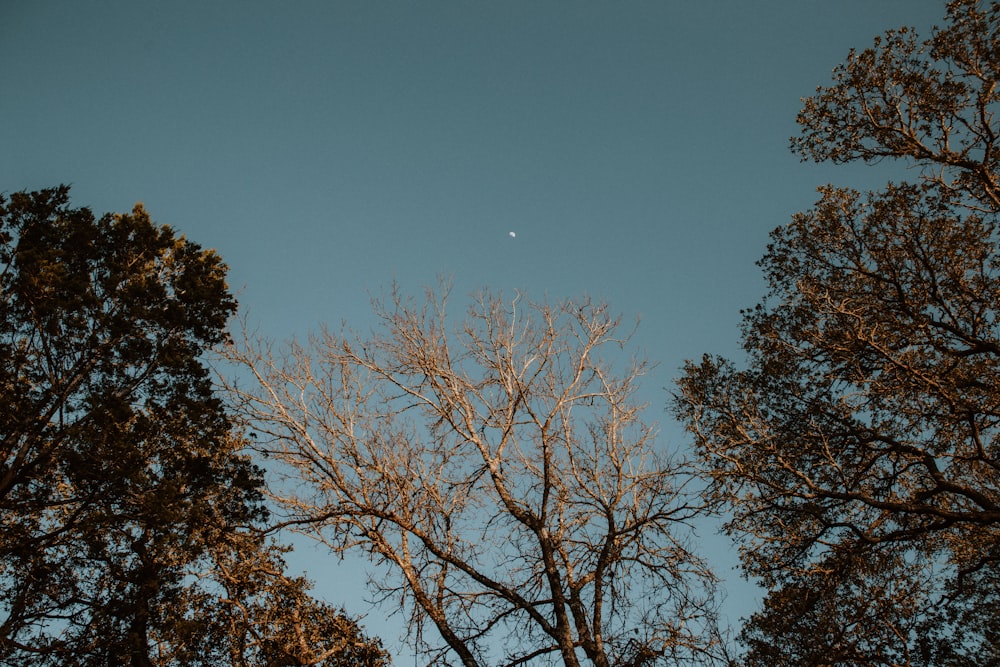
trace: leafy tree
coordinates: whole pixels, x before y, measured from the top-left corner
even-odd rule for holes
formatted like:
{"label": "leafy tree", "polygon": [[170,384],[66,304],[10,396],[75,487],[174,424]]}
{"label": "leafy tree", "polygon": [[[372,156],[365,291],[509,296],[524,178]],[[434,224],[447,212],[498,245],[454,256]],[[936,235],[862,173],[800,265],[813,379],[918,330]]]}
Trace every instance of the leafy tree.
{"label": "leafy tree", "polygon": [[897,159],[913,165],[921,176],[917,183],[892,184],[869,194],[827,186],[816,206],[775,231],[761,265],[771,286],[765,302],[743,314],[744,367],[710,356],[687,366],[674,407],[694,437],[709,483],[709,497],[733,514],[727,530],[739,539],[745,570],[770,589],[764,605],[744,629],[749,665],[983,665],[1000,663],[1000,205],[997,166],[997,84],[1000,73],[1000,6],[963,0],[948,4],[947,25],[923,43],[908,29],[889,32],[870,49],[852,54],[835,72],[833,86],[819,89],[798,116],[803,132],[792,144],[806,158],[837,161]]}
{"label": "leafy tree", "polygon": [[361,642],[357,625],[306,595],[306,582],[283,575],[280,551],[259,532],[266,517],[261,472],[246,455],[200,358],[207,347],[222,343],[235,303],[225,284],[225,269],[218,256],[153,223],[140,204],[129,214],[106,215],[97,220],[87,208],[70,208],[67,187],[0,197],[0,546],[0,662],[11,665],[115,665],[382,664],[382,655],[376,644]]}
{"label": "leafy tree", "polygon": [[687,479],[680,464],[665,455],[633,394],[647,365],[627,360],[619,322],[603,304],[571,300],[554,304],[506,302],[498,295],[483,294],[470,305],[466,319],[455,324],[447,317],[446,296],[429,292],[425,301],[407,299],[394,292],[391,300],[375,302],[381,329],[370,336],[325,332],[306,346],[292,344],[276,353],[267,342],[251,338],[230,353],[257,380],[231,389],[271,459],[284,464],[290,482],[281,499],[293,522],[337,553],[355,552],[369,556],[376,565],[373,582],[377,593],[409,614],[411,635],[431,664],[496,665],[558,664],[627,665],[681,664],[707,658],[720,650],[714,630],[713,576],[685,543],[686,523],[700,510],[684,488]]}

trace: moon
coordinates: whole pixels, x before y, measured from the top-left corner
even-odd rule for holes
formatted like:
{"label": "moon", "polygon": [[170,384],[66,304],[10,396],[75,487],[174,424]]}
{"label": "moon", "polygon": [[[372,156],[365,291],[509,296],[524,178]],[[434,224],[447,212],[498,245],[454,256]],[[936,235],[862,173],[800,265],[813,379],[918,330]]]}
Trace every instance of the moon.
{"label": "moon", "polygon": [[514,231],[510,231],[509,234],[509,235],[511,238],[515,238],[516,237],[516,233]]}

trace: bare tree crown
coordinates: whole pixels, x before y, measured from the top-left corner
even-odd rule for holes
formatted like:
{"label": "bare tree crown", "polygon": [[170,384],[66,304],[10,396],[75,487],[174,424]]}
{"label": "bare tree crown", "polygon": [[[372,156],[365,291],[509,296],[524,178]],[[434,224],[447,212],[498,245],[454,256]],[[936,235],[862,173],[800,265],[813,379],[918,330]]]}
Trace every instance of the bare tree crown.
{"label": "bare tree crown", "polygon": [[454,330],[448,317],[446,293],[414,301],[394,292],[387,301],[375,303],[380,330],[367,338],[325,331],[305,345],[293,345],[280,354],[252,339],[232,355],[254,374],[254,386],[235,390],[248,420],[264,434],[271,455],[284,463],[295,484],[284,486],[279,499],[294,520],[335,551],[364,550],[391,573],[376,583],[380,595],[403,602],[416,638],[433,625],[444,642],[429,652],[441,658],[450,652],[466,665],[499,664],[527,664],[543,658],[573,665],[642,664],[657,656],[700,656],[712,643],[702,632],[713,616],[710,572],[683,542],[687,522],[697,511],[685,492],[681,466],[662,453],[653,426],[644,422],[635,389],[648,364],[629,359],[620,320],[603,304],[581,299],[550,304],[486,294],[477,297]]}

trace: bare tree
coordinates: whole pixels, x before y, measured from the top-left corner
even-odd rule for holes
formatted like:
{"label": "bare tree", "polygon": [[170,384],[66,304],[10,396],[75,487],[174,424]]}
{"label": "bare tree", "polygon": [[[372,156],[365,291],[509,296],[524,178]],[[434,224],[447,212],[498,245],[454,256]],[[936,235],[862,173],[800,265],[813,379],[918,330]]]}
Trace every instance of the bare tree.
{"label": "bare tree", "polygon": [[[649,365],[628,359],[620,322],[605,305],[585,300],[545,304],[487,294],[476,297],[464,320],[451,332],[444,290],[415,301],[393,291],[389,299],[374,302],[381,330],[367,337],[325,331],[306,346],[292,344],[278,353],[270,344],[248,337],[229,353],[254,378],[252,385],[229,387],[247,419],[259,431],[262,450],[283,465],[288,480],[276,494],[291,521],[337,553],[369,553],[380,576],[371,580],[381,600],[398,600],[408,615],[411,637],[435,664],[458,658],[463,665],[590,664],[601,666],[680,663],[704,658],[719,647],[714,628],[713,575],[685,543],[689,522],[699,511],[687,496],[682,464],[665,455],[652,426],[643,422],[634,391]],[[425,639],[432,626],[444,643]]]}

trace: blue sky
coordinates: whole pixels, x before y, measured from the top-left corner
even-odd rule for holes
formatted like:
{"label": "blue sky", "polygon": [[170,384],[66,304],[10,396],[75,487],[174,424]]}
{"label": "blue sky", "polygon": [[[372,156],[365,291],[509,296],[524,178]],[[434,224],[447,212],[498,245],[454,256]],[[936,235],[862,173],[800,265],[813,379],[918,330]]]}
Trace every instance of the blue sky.
{"label": "blue sky", "polygon": [[[646,384],[651,419],[661,422],[666,443],[684,438],[663,411],[665,391],[683,360],[709,352],[735,354],[740,309],[757,303],[764,288],[755,262],[766,249],[769,231],[816,200],[815,187],[828,182],[877,189],[888,177],[881,169],[803,165],[787,148],[801,99],[823,84],[851,47],[865,48],[884,29],[912,24],[924,34],[944,17],[944,3],[934,0],[690,0],[615,2],[179,2],[0,0],[0,192],[72,184],[74,203],[100,211],[127,210],[141,200],[154,218],[223,255],[245,312],[267,335],[304,335],[324,321],[364,329],[370,321],[368,294],[396,280],[409,292],[451,276],[456,298],[483,287],[557,298],[586,294],[606,300],[627,317],[641,316],[636,346],[661,366]],[[308,548],[296,557],[331,601],[368,616],[365,624],[397,653],[398,622],[361,603],[356,564],[339,565]],[[729,611],[735,617],[752,612],[753,590],[732,581]],[[722,554],[726,543],[712,539],[709,549]]]}

